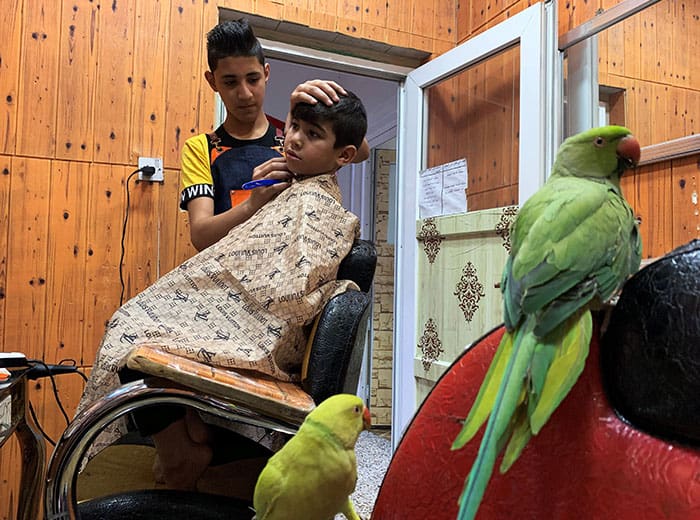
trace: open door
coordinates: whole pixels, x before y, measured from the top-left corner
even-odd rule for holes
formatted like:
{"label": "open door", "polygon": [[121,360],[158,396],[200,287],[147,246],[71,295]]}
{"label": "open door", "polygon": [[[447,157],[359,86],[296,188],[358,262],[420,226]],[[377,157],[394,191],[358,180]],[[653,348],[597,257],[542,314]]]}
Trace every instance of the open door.
{"label": "open door", "polygon": [[[519,206],[544,183],[552,152],[552,142],[559,125],[550,117],[545,126],[545,114],[556,114],[547,84],[551,86],[555,59],[553,8],[540,2],[409,73],[400,95],[399,164],[396,204],[397,224],[396,259],[392,443],[395,448],[414,411],[438,378],[466,346],[502,321],[500,279],[510,243],[508,230]],[[466,158],[467,176],[465,183],[466,211],[422,219],[419,203],[422,171]]]}

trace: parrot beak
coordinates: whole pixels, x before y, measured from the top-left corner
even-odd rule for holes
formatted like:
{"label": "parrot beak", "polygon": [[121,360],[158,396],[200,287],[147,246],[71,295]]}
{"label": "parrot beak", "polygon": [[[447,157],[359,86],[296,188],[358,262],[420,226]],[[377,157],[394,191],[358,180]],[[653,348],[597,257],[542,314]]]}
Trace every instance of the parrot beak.
{"label": "parrot beak", "polygon": [[639,143],[635,137],[631,135],[628,135],[621,139],[616,149],[617,154],[624,164],[625,168],[633,168],[639,163],[641,152]]}
{"label": "parrot beak", "polygon": [[368,407],[364,407],[363,414],[363,425],[365,430],[369,430],[371,427],[371,417],[370,412]]}

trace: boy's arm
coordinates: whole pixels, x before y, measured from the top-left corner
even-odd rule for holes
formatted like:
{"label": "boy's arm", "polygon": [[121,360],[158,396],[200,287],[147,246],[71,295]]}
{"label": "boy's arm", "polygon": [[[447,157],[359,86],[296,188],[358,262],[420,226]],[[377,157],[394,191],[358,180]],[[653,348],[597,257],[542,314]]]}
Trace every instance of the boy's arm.
{"label": "boy's arm", "polygon": [[[292,93],[290,97],[290,111],[287,116],[286,127],[288,128],[290,124],[291,111],[296,104],[302,102],[313,104],[320,101],[327,105],[331,105],[339,100],[339,94],[346,94],[345,88],[333,81],[316,79],[307,81],[297,86]],[[366,160],[369,156],[370,149],[367,141],[364,139],[352,163],[358,163]]]}
{"label": "boy's arm", "polygon": [[[213,244],[228,234],[230,230],[249,219],[256,211],[279,193],[288,187],[290,183],[284,182],[272,186],[254,189],[246,201],[222,213],[214,215],[214,199],[205,196],[194,198],[187,203],[191,242],[196,249],[200,251]],[[252,179],[266,178],[288,179],[291,175],[287,169],[285,159],[281,157],[271,159],[254,169]]]}

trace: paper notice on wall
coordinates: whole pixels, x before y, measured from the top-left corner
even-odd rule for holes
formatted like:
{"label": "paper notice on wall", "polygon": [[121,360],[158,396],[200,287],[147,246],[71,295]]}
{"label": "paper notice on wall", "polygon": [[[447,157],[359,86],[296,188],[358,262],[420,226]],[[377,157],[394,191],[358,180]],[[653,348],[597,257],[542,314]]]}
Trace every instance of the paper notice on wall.
{"label": "paper notice on wall", "polygon": [[466,194],[465,190],[467,186],[467,163],[465,158],[423,170],[420,175],[419,190],[419,204],[420,218],[425,218],[467,212]]}

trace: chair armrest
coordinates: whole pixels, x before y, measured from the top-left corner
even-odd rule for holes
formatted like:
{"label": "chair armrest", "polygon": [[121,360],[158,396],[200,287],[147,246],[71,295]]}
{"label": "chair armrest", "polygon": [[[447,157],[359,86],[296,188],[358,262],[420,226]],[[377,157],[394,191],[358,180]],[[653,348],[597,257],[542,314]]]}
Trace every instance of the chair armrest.
{"label": "chair armrest", "polygon": [[212,396],[224,399],[232,403],[262,414],[298,425],[314,407],[314,402],[298,384],[283,382],[266,376],[212,366],[168,353],[155,346],[141,345],[132,351],[127,360],[127,368],[157,377],[161,377]]}
{"label": "chair armrest", "polygon": [[302,381],[302,386],[317,404],[331,396],[340,393],[356,393],[369,319],[370,297],[367,293],[351,290],[337,295],[328,302],[321,314],[312,343],[305,377]]}

